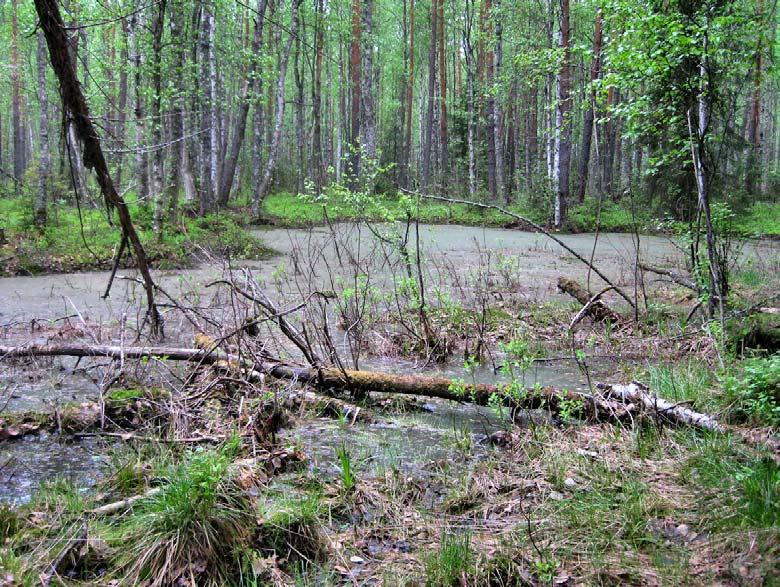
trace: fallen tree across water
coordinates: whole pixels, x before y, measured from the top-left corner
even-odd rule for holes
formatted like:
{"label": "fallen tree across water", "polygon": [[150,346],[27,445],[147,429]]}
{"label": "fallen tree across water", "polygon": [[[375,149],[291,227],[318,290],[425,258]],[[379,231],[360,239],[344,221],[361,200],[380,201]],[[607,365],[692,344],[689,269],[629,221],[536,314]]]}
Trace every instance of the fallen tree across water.
{"label": "fallen tree across water", "polygon": [[564,411],[596,421],[627,421],[644,411],[672,423],[719,431],[723,428],[712,416],[698,413],[686,407],[654,396],[646,389],[637,384],[625,385],[601,384],[598,388],[602,394],[591,394],[549,387],[517,390],[514,386],[469,383],[442,377],[418,376],[332,368],[298,367],[271,361],[259,363],[213,348],[126,347],[103,345],[33,345],[12,347],[0,345],[0,359],[42,356],[105,357],[131,359],[150,358],[185,361],[237,370],[248,380],[262,380],[266,375],[310,386],[322,391],[336,389],[357,393],[377,392],[431,397],[483,406],[500,404],[511,410],[546,409],[555,414]]}

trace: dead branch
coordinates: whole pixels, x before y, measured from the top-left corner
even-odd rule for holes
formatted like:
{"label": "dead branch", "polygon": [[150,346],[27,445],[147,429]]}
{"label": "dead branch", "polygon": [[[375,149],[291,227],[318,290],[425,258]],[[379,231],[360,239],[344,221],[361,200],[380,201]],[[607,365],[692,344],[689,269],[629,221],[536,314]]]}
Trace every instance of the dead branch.
{"label": "dead branch", "polygon": [[99,515],[106,515],[131,508],[133,504],[143,499],[151,497],[157,494],[161,491],[161,487],[155,487],[142,494],[136,495],[89,510],[89,513]]}
{"label": "dead branch", "polygon": [[574,327],[585,315],[589,315],[593,320],[604,322],[609,321],[616,325],[620,320],[620,316],[599,298],[615,287],[609,286],[593,296],[575,281],[564,277],[560,277],[557,286],[559,290],[575,298],[583,307],[571,322],[570,329]]}
{"label": "dead branch", "polygon": [[636,382],[626,385],[612,385],[598,384],[598,387],[604,391],[607,397],[617,398],[624,402],[635,402],[640,403],[649,411],[668,421],[678,424],[683,424],[718,432],[723,432],[723,427],[712,416],[693,411],[682,404],[660,398],[651,393],[648,388]]}
{"label": "dead branch", "polygon": [[60,94],[64,110],[72,120],[76,134],[82,145],[84,166],[94,171],[109,214],[113,208],[117,210],[122,232],[122,240],[127,239],[131,245],[138,269],[142,277],[147,300],[147,313],[153,336],[162,336],[161,318],[155,304],[155,284],[151,276],[146,253],[134,226],[129,210],[124,200],[117,192],[110,174],[102,149],[98,133],[92,121],[87,103],[74,69],[68,38],[63,20],[56,0],[35,0],[35,6],[39,20],[39,25],[45,36],[52,66],[60,85]]}
{"label": "dead branch", "polygon": [[698,292],[699,288],[693,279],[684,275],[680,274],[668,269],[659,268],[650,266],[643,263],[639,263],[639,268],[642,270],[669,278],[673,282],[683,287]]}

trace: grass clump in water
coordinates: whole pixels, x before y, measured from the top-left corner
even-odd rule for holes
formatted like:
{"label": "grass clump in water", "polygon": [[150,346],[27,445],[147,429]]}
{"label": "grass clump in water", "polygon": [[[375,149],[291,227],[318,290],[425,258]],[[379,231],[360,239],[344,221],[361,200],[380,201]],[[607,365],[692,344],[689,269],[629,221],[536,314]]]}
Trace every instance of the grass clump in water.
{"label": "grass clump in water", "polygon": [[229,466],[240,445],[238,439],[232,439],[219,449],[194,452],[181,464],[170,469],[160,492],[139,502],[132,515],[113,532],[110,540],[121,552],[117,567],[128,584],[147,582],[154,585],[175,583],[179,579],[198,578],[198,584],[211,584],[227,581],[235,572],[239,564],[238,553],[247,547],[255,533],[257,524],[250,497],[229,475]]}

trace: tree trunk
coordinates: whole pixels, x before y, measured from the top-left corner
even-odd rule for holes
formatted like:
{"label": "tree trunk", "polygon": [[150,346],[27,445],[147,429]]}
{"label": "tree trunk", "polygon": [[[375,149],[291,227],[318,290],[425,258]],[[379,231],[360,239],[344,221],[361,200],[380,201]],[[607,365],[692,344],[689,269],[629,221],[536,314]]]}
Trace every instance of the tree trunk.
{"label": "tree trunk", "polygon": [[300,35],[295,39],[294,72],[294,76],[296,89],[295,112],[295,127],[296,145],[298,158],[296,167],[297,185],[297,193],[302,195],[305,191],[306,165],[305,150],[304,125],[304,78],[301,61],[301,46]]}
{"label": "tree trunk", "polygon": [[476,129],[475,76],[474,49],[471,42],[471,33],[473,28],[475,7],[474,0],[466,0],[465,9],[465,20],[463,32],[463,41],[466,64],[467,104],[467,135],[469,186],[469,197],[475,200],[477,193],[476,160]]}
{"label": "tree trunk", "polygon": [[[414,105],[413,99],[414,81],[414,74],[415,28],[414,24],[415,18],[415,1],[411,0],[409,11],[409,27],[408,25],[409,42],[407,50],[408,56],[408,60],[406,76],[406,92],[405,97],[406,101],[405,114],[406,118],[404,123],[405,135],[402,164],[404,169],[404,180],[403,185],[407,188],[411,188],[413,184],[412,161],[413,142],[412,129],[412,125]],[[406,0],[404,0],[404,6],[406,6]]]}
{"label": "tree trunk", "polygon": [[117,117],[115,129],[115,135],[116,139],[115,143],[118,147],[117,152],[114,157],[116,168],[116,185],[121,191],[122,183],[124,152],[126,145],[125,137],[126,115],[126,111],[128,99],[128,74],[129,56],[128,23],[126,18],[121,18],[121,28],[122,32],[121,39],[120,63],[118,96]]}
{"label": "tree trunk", "polygon": [[[494,68],[492,76],[494,86],[490,92],[490,107],[493,129],[493,139],[495,143],[495,184],[496,196],[508,202],[508,196],[505,183],[505,166],[503,142],[503,110],[499,101],[496,96],[499,86],[497,82],[500,78],[503,56],[502,27],[500,15],[492,14],[495,22],[495,37]],[[499,0],[495,0],[493,7],[494,13],[499,8]]]}
{"label": "tree trunk", "polygon": [[563,60],[558,79],[558,102],[556,112],[555,136],[556,140],[554,177],[555,181],[555,211],[554,224],[556,228],[561,228],[565,222],[567,205],[569,193],[569,176],[571,145],[571,125],[570,116],[571,108],[570,85],[570,25],[569,0],[561,0],[560,44],[563,51]]}
{"label": "tree trunk", "polygon": [[[256,90],[261,73],[258,69],[258,63],[262,46],[262,38],[267,0],[258,0],[257,12],[255,23],[250,63],[242,88],[239,109],[235,124],[230,150],[225,161],[221,177],[219,192],[217,198],[218,204],[221,208],[227,205],[234,180],[238,161],[245,134],[248,115],[250,106],[256,99]],[[257,109],[254,115],[257,116]]]}
{"label": "tree trunk", "polygon": [[481,33],[487,37],[487,48],[482,59],[485,64],[485,85],[488,96],[486,117],[487,143],[487,155],[488,189],[493,201],[498,200],[499,194],[497,175],[496,132],[495,107],[495,99],[493,92],[495,65],[493,31],[490,30],[490,23],[493,17],[491,0],[485,0],[482,6],[483,11]]}
{"label": "tree trunk", "polygon": [[168,216],[172,225],[178,222],[179,196],[182,180],[184,163],[186,159],[186,143],[184,128],[184,116],[182,104],[185,98],[185,82],[184,73],[186,62],[185,45],[182,37],[185,33],[183,7],[180,2],[174,9],[170,24],[171,38],[180,39],[176,47],[174,69],[173,74],[178,95],[174,95],[173,100],[171,118],[171,126],[172,140],[177,141],[172,145],[168,184],[166,190],[167,194]]}
{"label": "tree trunk", "polygon": [[226,353],[218,349],[155,347],[125,347],[101,345],[28,345],[18,347],[0,346],[0,354],[6,358],[17,358],[51,356],[100,357],[137,359],[150,358],[185,361],[211,365],[221,363],[243,367],[247,379],[262,380],[266,374],[274,378],[293,381],[316,388],[348,390],[365,393],[374,392],[432,397],[458,402],[468,402],[483,406],[492,405],[498,399],[511,410],[534,409],[545,409],[555,413],[575,405],[578,416],[613,422],[632,419],[639,406],[661,419],[714,431],[722,431],[722,427],[714,418],[651,394],[648,388],[634,383],[628,385],[598,384],[602,395],[589,394],[548,387],[529,389],[517,396],[508,394],[501,385],[464,383],[443,377],[420,376],[331,368],[292,367],[277,362],[258,365],[243,360],[240,356]]}
{"label": "tree trunk", "polygon": [[11,45],[10,60],[12,115],[13,168],[15,194],[19,196],[22,183],[24,178],[25,164],[24,144],[22,116],[22,83],[19,65],[17,0],[13,0],[12,4],[11,27]]}
{"label": "tree trunk", "polygon": [[39,126],[40,141],[39,178],[38,191],[35,203],[35,224],[40,228],[46,225],[47,219],[47,196],[51,166],[51,162],[49,146],[49,136],[48,97],[46,79],[46,42],[42,31],[37,32],[37,64],[38,94],[40,111]]}
{"label": "tree trunk", "polygon": [[162,40],[164,29],[164,22],[167,0],[158,0],[153,8],[154,16],[152,23],[152,82],[154,94],[152,101],[152,141],[154,149],[152,159],[152,188],[153,210],[153,229],[158,239],[162,239],[163,202],[164,162],[163,136],[162,107]]}
{"label": "tree trunk", "polygon": [[324,0],[316,0],[315,6],[316,10],[315,33],[315,52],[314,75],[312,90],[312,109],[313,123],[312,150],[312,172],[315,188],[315,195],[320,196],[324,182],[323,171],[322,132],[321,114],[322,92],[322,85],[321,80],[324,49]]}
{"label": "tree trunk", "polygon": [[[363,0],[362,23],[362,30],[361,37],[364,45],[363,50],[362,62],[361,99],[363,116],[361,145],[369,165],[373,168],[378,164],[377,157],[377,137],[376,118],[373,95],[374,69],[373,58],[374,48],[373,25],[373,0]],[[373,192],[374,185],[364,185],[363,188],[369,192]],[[368,181],[369,177],[364,178]]]}
{"label": "tree trunk", "polygon": [[137,194],[139,201],[146,202],[149,196],[149,165],[146,147],[145,117],[142,80],[142,68],[143,60],[141,49],[140,32],[145,28],[142,19],[142,13],[135,13],[131,16],[130,25],[130,33],[132,37],[134,54],[133,55],[135,94],[135,106],[134,110],[136,126],[135,140],[136,144],[136,173],[138,180],[138,187]]}
{"label": "tree trunk", "polygon": [[438,25],[439,84],[440,92],[440,116],[439,121],[440,125],[439,134],[441,155],[440,156],[440,165],[442,181],[442,189],[446,192],[449,176],[449,152],[448,137],[447,114],[447,87],[446,64],[445,28],[444,15],[444,0],[438,0],[438,16],[437,14]]}
{"label": "tree trunk", "polygon": [[595,116],[595,82],[600,78],[601,64],[601,52],[603,32],[603,12],[601,8],[597,8],[594,27],[593,54],[590,69],[590,78],[591,86],[587,94],[589,102],[584,114],[583,125],[583,137],[582,148],[579,161],[577,181],[577,198],[580,203],[584,201],[588,180],[588,175]]}
{"label": "tree trunk", "polygon": [[431,170],[431,160],[433,144],[434,107],[435,97],[436,64],[437,14],[437,2],[440,0],[433,0],[431,11],[431,36],[429,48],[428,65],[428,92],[427,113],[425,123],[425,133],[422,157],[421,185],[424,190],[430,190]]}
{"label": "tree trunk", "polygon": [[292,23],[290,28],[289,37],[281,59],[276,91],[276,103],[274,131],[270,142],[268,156],[261,185],[253,200],[252,211],[255,218],[259,218],[262,204],[269,191],[278,153],[283,124],[285,101],[285,83],[287,67],[293,42],[297,35],[299,20],[299,7],[302,0],[292,0]]}
{"label": "tree trunk", "polygon": [[155,285],[151,276],[145,251],[134,227],[127,205],[117,192],[112,181],[102,150],[99,137],[90,117],[89,110],[73,67],[68,50],[68,40],[56,0],[34,0],[41,27],[46,37],[52,67],[60,83],[60,93],[64,109],[70,112],[74,122],[73,127],[83,146],[83,160],[86,167],[95,171],[97,180],[109,211],[113,209],[117,210],[124,238],[131,244],[147,297],[148,311],[147,316],[149,320],[153,336],[162,336],[162,327],[154,299]]}
{"label": "tree trunk", "polygon": [[350,167],[349,172],[353,189],[357,188],[357,180],[360,170],[360,146],[359,142],[360,136],[361,108],[361,31],[361,0],[353,0],[352,9],[352,34],[350,54],[351,98],[351,131],[350,142],[352,151],[350,155]]}
{"label": "tree trunk", "polygon": [[[763,61],[762,35],[759,33],[752,71],[752,93],[750,101],[750,108],[747,137],[748,147],[745,181],[745,188],[748,194],[753,195],[757,193],[757,185],[760,186],[761,136],[760,128],[761,124],[761,90]],[[763,0],[756,0],[756,14],[762,17],[763,7]]]}

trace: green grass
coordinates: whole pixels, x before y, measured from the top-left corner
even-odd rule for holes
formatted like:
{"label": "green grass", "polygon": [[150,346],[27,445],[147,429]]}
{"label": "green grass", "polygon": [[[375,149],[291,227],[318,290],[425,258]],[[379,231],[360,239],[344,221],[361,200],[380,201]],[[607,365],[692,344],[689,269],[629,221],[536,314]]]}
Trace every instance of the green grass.
{"label": "green grass", "polygon": [[[49,222],[42,231],[33,226],[31,202],[23,198],[0,200],[0,227],[4,228],[9,243],[0,248],[0,259],[4,260],[2,272],[6,274],[33,274],[109,268],[120,241],[120,231],[115,216],[111,225],[102,209],[82,207],[81,212],[66,204],[50,204],[49,209]],[[130,203],[130,209],[136,227],[153,266],[163,269],[189,267],[201,249],[220,255],[225,254],[241,258],[263,258],[273,252],[245,229],[241,215],[234,211],[197,218],[183,217],[177,226],[164,226],[161,237],[153,232],[151,214],[149,209]],[[126,254],[124,263],[132,263],[132,259]]]}
{"label": "green grass", "polygon": [[713,530],[727,530],[735,528],[780,528],[780,466],[769,456],[758,456],[732,437],[727,435],[708,434],[686,439],[688,457],[681,471],[685,481],[694,486],[699,500],[698,506],[705,526]]}
{"label": "green grass", "polygon": [[249,545],[257,526],[256,516],[248,494],[236,484],[229,473],[229,467],[241,443],[236,439],[232,439],[218,449],[194,451],[179,465],[170,468],[158,493],[140,501],[128,518],[110,532],[109,542],[118,552],[117,568],[128,585],[151,579],[172,582],[198,574],[206,582],[227,580],[234,575],[240,564],[236,554]]}
{"label": "green grass", "polygon": [[430,555],[425,562],[426,582],[426,587],[454,587],[469,584],[469,577],[473,575],[475,570],[475,554],[471,547],[471,542],[469,533],[453,534],[445,532],[442,536],[439,549]]}
{"label": "green grass", "polygon": [[737,216],[735,220],[735,227],[739,233],[748,236],[780,236],[780,203],[759,202],[755,202],[745,211]]}
{"label": "green grass", "polygon": [[[418,207],[407,198],[388,196],[375,196],[366,206],[361,206],[353,199],[346,197],[334,197],[329,199],[327,205],[327,220],[334,221],[364,219],[375,221],[403,220],[409,210],[416,216]],[[462,204],[449,204],[422,200],[419,206],[419,217],[421,222],[432,224],[446,224],[502,226],[512,222],[511,218],[497,211],[480,209]],[[280,226],[297,227],[326,222],[325,209],[322,204],[314,203],[293,194],[279,193],[267,197],[263,204],[263,210],[266,216]],[[511,209],[522,214],[529,211],[513,207]]]}

